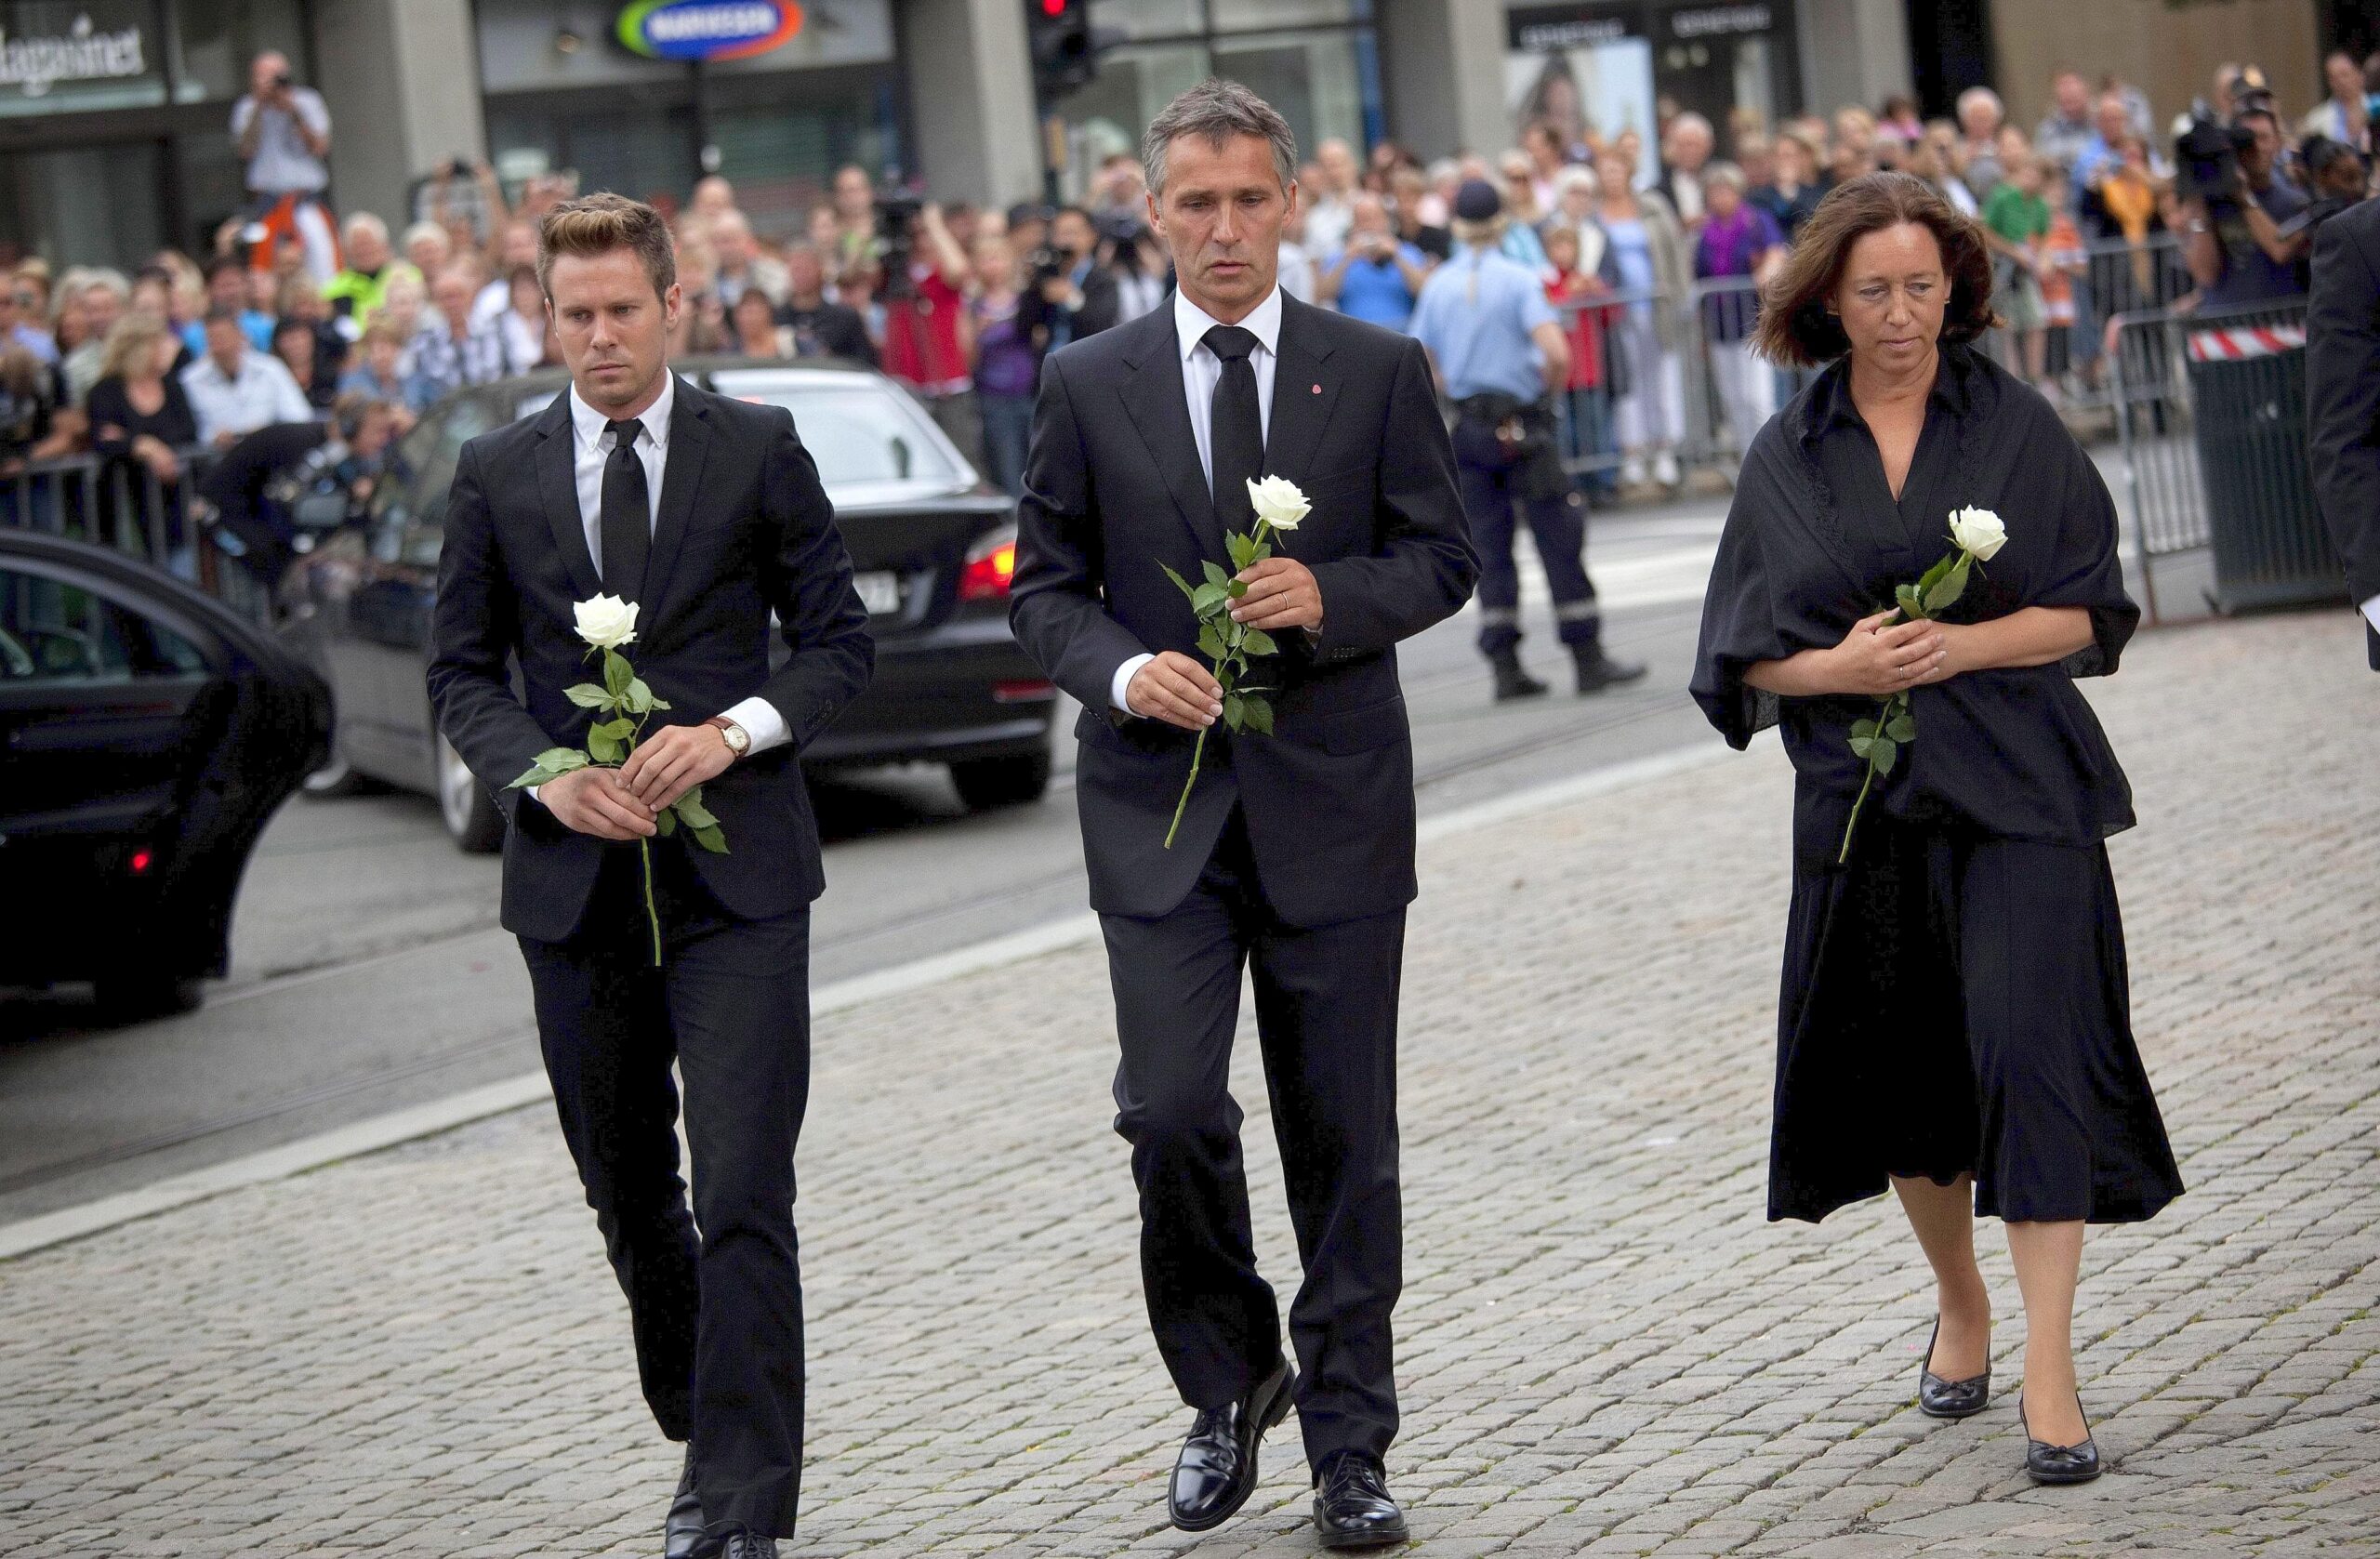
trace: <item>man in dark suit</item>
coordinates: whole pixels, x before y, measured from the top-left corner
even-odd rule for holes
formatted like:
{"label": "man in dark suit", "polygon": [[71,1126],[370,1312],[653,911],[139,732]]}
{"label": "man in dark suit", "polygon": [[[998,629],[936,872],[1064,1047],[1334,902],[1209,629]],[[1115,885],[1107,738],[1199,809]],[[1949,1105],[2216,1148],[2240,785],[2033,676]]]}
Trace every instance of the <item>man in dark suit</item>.
{"label": "man in dark suit", "polygon": [[[1022,643],[1084,706],[1077,786],[1091,892],[1109,950],[1122,1056],[1114,1089],[1140,1195],[1144,1291],[1160,1353],[1195,1419],[1170,1486],[1170,1517],[1187,1531],[1212,1528],[1238,1509],[1255,1485],[1257,1442],[1295,1401],[1316,1484],[1316,1522],[1327,1547],[1401,1541],[1406,1522],[1386,1488],[1382,1457],[1398,1426],[1389,1317],[1402,1285],[1394,1045],[1406,908],[1416,893],[1411,754],[1394,646],[1460,609],[1477,574],[1428,365],[1415,342],[1285,297],[1275,282],[1279,234],[1296,202],[1294,140],[1278,114],[1241,86],[1212,80],[1174,99],[1144,139],[1152,224],[1171,250],[1181,288],[1170,305],[1052,355],[1045,365],[1025,497],[1012,621]],[[1274,557],[1248,568],[1235,615],[1283,645],[1250,675],[1274,692],[1274,735],[1229,733],[1188,604],[1160,565],[1194,578],[1253,522],[1247,482],[1265,475],[1297,482],[1312,509]],[[1259,1028],[1304,1280],[1289,1315],[1301,1377],[1283,1357],[1275,1294],[1256,1272],[1228,1062],[1243,965],[1253,964]],[[1163,843],[1202,730],[1206,756],[1172,849]]]}
{"label": "man in dark suit", "polygon": [[2317,229],[2307,316],[2307,397],[2310,452],[2318,498],[2346,568],[2351,595],[2365,620],[2369,665],[2380,671],[2380,201],[2365,200]]}
{"label": "man in dark suit", "polygon": [[[798,754],[866,683],[873,650],[831,509],[787,413],[708,394],[668,371],[665,342],[681,305],[668,229],[652,208],[611,194],[562,204],[541,221],[540,274],[573,386],[542,415],[474,439],[462,450],[445,519],[429,685],[441,730],[507,811],[502,923],[520,936],[562,1125],[628,1304],[642,1390],[665,1436],[690,1446],[664,1532],[669,1559],[770,1559],[797,1517],[803,1411],[802,1317],[793,1217],[793,1156],[808,1080],[808,906],[824,886],[819,846]],[[639,604],[634,641],[625,652],[666,708],[622,767],[577,769],[526,791],[505,788],[553,746],[585,746],[590,717],[563,692],[591,675],[573,604],[604,592]],[[656,816],[696,784],[725,836],[726,854],[692,849],[686,828],[656,839]],[[679,1174],[673,1060],[684,1081],[694,1205]],[[663,947],[655,960],[639,845],[648,850]],[[773,612],[793,654],[773,675],[766,642]]]}

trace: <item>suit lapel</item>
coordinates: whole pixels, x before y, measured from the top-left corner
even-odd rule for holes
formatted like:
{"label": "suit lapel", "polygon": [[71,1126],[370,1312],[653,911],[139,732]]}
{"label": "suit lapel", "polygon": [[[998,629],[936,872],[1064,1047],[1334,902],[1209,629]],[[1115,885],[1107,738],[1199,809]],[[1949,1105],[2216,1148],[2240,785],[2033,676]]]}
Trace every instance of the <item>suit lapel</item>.
{"label": "suit lapel", "polygon": [[709,443],[707,407],[694,389],[681,378],[676,382],[661,497],[641,598],[656,618],[666,598],[667,587],[694,508]]}
{"label": "suit lapel", "polygon": [[1145,317],[1125,359],[1130,371],[1124,398],[1126,408],[1203,557],[1220,562],[1226,557],[1224,536],[1199,459],[1187,405],[1182,364],[1170,301]]}
{"label": "suit lapel", "polygon": [[1314,317],[1316,310],[1285,294],[1271,409],[1267,431],[1263,475],[1283,477],[1301,485],[1312,472],[1312,463],[1336,403],[1339,385],[1324,367],[1332,349]]}
{"label": "suit lapel", "polygon": [[575,464],[575,436],[569,406],[570,391],[566,387],[538,422],[540,441],[534,456],[541,504],[553,541],[569,575],[578,600],[588,600],[603,592],[587,540],[578,497]]}

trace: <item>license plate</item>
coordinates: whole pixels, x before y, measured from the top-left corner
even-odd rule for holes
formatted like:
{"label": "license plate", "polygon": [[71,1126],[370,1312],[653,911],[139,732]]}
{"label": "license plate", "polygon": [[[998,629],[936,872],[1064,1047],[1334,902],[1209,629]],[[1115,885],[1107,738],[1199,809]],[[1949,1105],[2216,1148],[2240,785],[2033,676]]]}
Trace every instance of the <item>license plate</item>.
{"label": "license plate", "polygon": [[866,609],[873,615],[893,614],[900,611],[902,592],[899,575],[892,572],[856,573],[853,581],[854,587]]}

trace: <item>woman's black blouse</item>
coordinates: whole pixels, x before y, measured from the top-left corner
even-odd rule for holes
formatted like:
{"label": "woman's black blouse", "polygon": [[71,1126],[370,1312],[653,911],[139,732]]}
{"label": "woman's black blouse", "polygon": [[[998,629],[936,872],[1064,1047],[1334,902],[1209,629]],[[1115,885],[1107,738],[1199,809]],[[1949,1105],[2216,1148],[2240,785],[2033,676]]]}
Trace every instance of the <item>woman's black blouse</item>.
{"label": "woman's black blouse", "polygon": [[1916,735],[1868,803],[1903,819],[2001,838],[2091,847],[2134,822],[2129,786],[2074,678],[2112,673],[2139,617],[2122,587],[2114,505],[2096,468],[2039,394],[1971,349],[1945,347],[1901,498],[1892,498],[1876,443],[1849,396],[1847,361],[1834,363],[1757,436],[1740,475],[1707,593],[1692,693],[1714,725],[1738,748],[1766,725],[1778,724],[1797,773],[1796,861],[1831,867],[1866,766],[1847,746],[1851,722],[1874,715],[1878,701],[1862,697],[1778,698],[1748,685],[1750,666],[1837,644],[1859,618],[1892,606],[1895,592],[1950,552],[1949,515],[1968,506],[1996,512],[2009,538],[1944,619],[1973,624],[2030,606],[2086,608],[2094,620],[2094,644],[2061,665],[1971,672],[1911,692]]}
{"label": "woman's black blouse", "polygon": [[[177,377],[169,374],[163,378],[164,400],[156,413],[143,416],[131,405],[123,378],[114,376],[95,382],[86,403],[96,452],[103,456],[126,455],[135,437],[147,433],[178,450],[197,442],[197,426],[188,398]],[[112,426],[121,430],[116,437],[100,437],[99,430]]]}

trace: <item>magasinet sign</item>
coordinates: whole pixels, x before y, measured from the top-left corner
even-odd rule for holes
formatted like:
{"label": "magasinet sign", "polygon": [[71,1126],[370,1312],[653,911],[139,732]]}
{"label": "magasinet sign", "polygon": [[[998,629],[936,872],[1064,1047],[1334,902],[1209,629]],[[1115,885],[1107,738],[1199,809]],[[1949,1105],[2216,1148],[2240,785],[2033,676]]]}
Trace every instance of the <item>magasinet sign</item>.
{"label": "magasinet sign", "polygon": [[638,0],[621,12],[616,24],[617,40],[630,51],[650,58],[685,61],[715,61],[745,58],[768,52],[788,42],[800,30],[804,17],[798,0]]}

